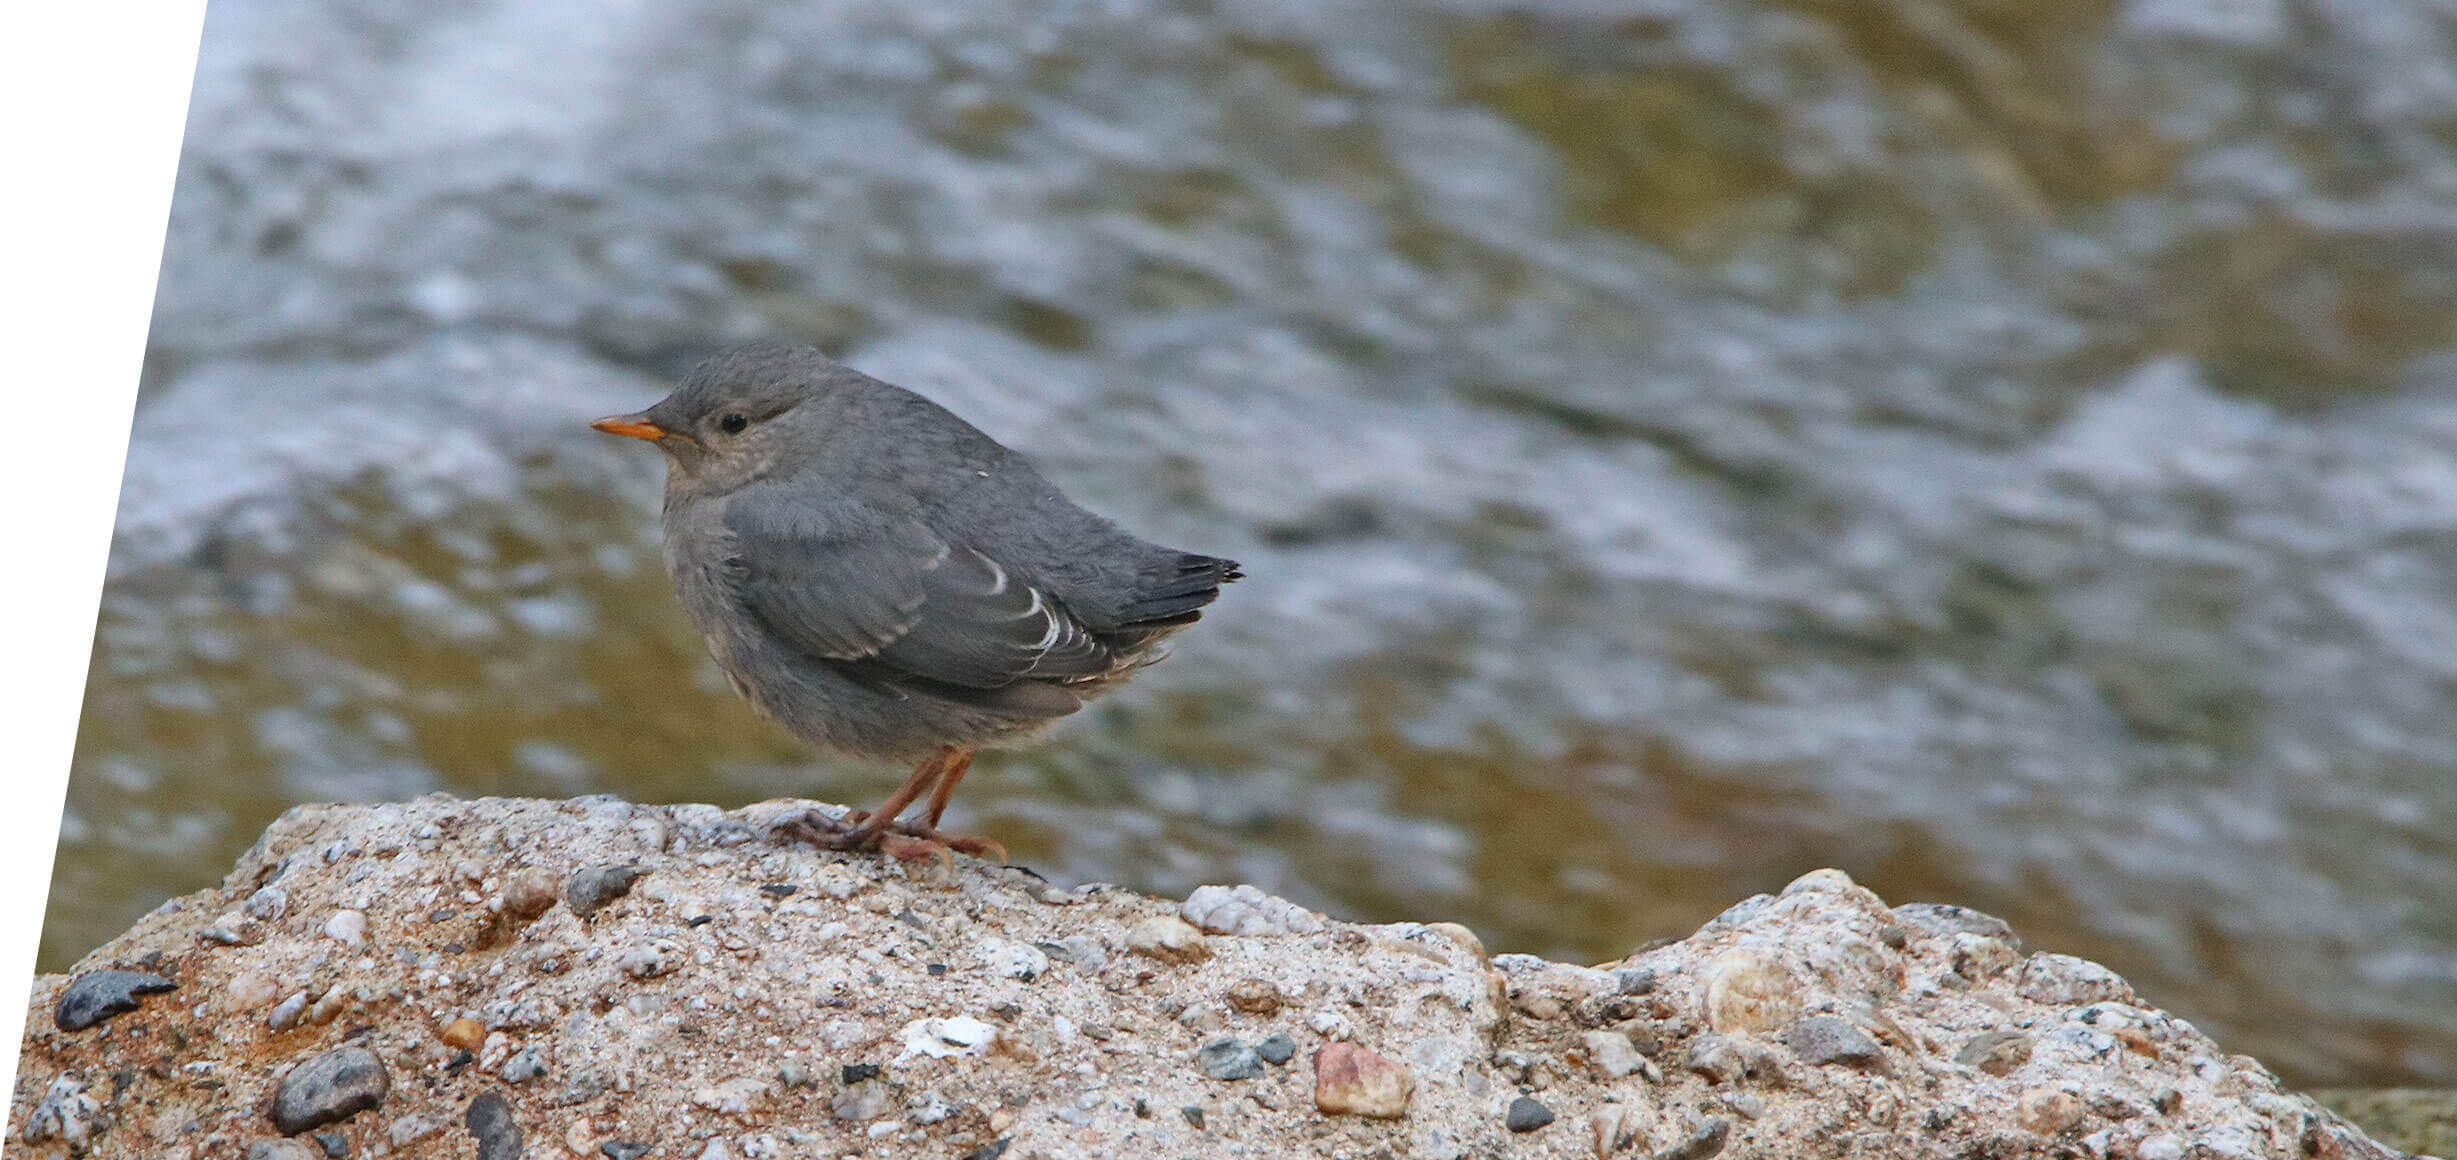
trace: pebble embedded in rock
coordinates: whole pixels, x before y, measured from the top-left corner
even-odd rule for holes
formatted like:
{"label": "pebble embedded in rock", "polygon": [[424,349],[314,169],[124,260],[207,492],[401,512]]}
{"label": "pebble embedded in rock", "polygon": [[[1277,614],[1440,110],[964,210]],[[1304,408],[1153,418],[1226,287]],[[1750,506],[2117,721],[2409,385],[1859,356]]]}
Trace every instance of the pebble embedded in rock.
{"label": "pebble embedded in rock", "polygon": [[1979,1034],[1967,1041],[1955,1056],[1956,1062],[1994,1076],[2004,1076],[2026,1063],[2032,1054],[2033,1046],[2031,1035],[2018,1031],[1999,1030]]}
{"label": "pebble embedded in rock", "polygon": [[1724,952],[1708,963],[1704,971],[1705,1013],[1709,1026],[1717,1032],[1768,1032],[1789,1022],[1799,1007],[1798,985],[1784,964],[1753,951],[1737,949]]}
{"label": "pebble embedded in rock", "polygon": [[2083,1004],[2103,1002],[2135,1003],[2136,997],[2130,985],[2113,971],[2099,964],[2068,955],[2042,952],[2023,961],[2016,985],[2017,992],[2021,997],[2044,1004]]}
{"label": "pebble embedded in rock", "polygon": [[442,1028],[438,1034],[439,1040],[448,1046],[462,1050],[475,1051],[482,1045],[486,1034],[484,1026],[474,1019],[463,1016],[453,1020]]}
{"label": "pebble embedded in rock", "polygon": [[1281,1005],[1281,997],[1277,988],[1268,980],[1248,978],[1239,980],[1228,988],[1226,998],[1230,1008],[1243,1013],[1266,1015],[1276,1012]]}
{"label": "pebble embedded in rock", "polygon": [[1233,888],[1215,885],[1199,886],[1180,907],[1181,917],[1206,932],[1244,936],[1261,936],[1314,933],[1323,929],[1323,917],[1284,899],[1271,895],[1248,883]]}
{"label": "pebble embedded in rock", "polygon": [[601,1145],[599,1151],[610,1160],[637,1160],[648,1155],[652,1147],[647,1144],[622,1140],[613,1140]]}
{"label": "pebble embedded in rock", "polygon": [[390,1089],[389,1076],[380,1059],[371,1050],[356,1046],[344,1046],[319,1054],[293,1068],[280,1082],[268,1116],[278,1131],[289,1137],[379,1106]]}
{"label": "pebble embedded in rock", "polygon": [[1285,1065],[1292,1060],[1298,1045],[1288,1035],[1275,1033],[1254,1046],[1254,1050],[1263,1060],[1275,1066]]}
{"label": "pebble embedded in rock", "polygon": [[526,923],[539,918],[551,908],[557,899],[557,892],[553,878],[542,871],[531,870],[515,875],[505,883],[502,892],[503,914],[516,921]]}
{"label": "pebble embedded in rock", "polygon": [[2002,919],[1972,909],[1944,904],[1913,903],[1895,907],[1890,913],[1906,928],[1929,936],[1949,936],[1960,933],[1995,939],[2017,948],[2020,944],[2010,925]]}
{"label": "pebble embedded in rock", "polygon": [[63,989],[54,1011],[55,1026],[62,1031],[76,1031],[86,1029],[120,1014],[136,1010],[141,1005],[137,996],[172,991],[178,985],[166,977],[146,972],[122,970],[102,970],[79,975]]}
{"label": "pebble embedded in rock", "polygon": [[576,916],[587,918],[615,900],[627,894],[644,873],[638,866],[631,864],[608,864],[584,868],[574,873],[566,889],[566,901]]}
{"label": "pebble embedded in rock", "polygon": [[323,934],[348,946],[358,946],[363,944],[367,936],[368,920],[366,914],[361,910],[345,908],[335,912],[324,925]]}
{"label": "pebble embedded in rock", "polygon": [[247,916],[256,920],[270,922],[278,919],[287,911],[288,901],[286,892],[276,886],[267,885],[253,892],[243,904],[242,909]]}
{"label": "pebble embedded in rock", "polygon": [[1005,1155],[1011,1142],[1009,1138],[1000,1138],[978,1148],[965,1156],[964,1160],[998,1160]]}
{"label": "pebble embedded in rock", "polygon": [[1316,1074],[1315,1103],[1319,1111],[1331,1114],[1347,1114],[1395,1120],[1406,1114],[1415,1085],[1411,1069],[1374,1051],[1343,1041],[1329,1042],[1316,1050],[1313,1059]]}
{"label": "pebble embedded in rock", "polygon": [[514,1084],[524,1083],[544,1075],[547,1070],[537,1049],[533,1046],[525,1046],[510,1056],[503,1064],[498,1073],[506,1082]]}
{"label": "pebble embedded in rock", "polygon": [[317,1160],[318,1152],[302,1142],[289,1139],[255,1141],[249,1145],[246,1152],[246,1160]]}
{"label": "pebble embedded in rock", "polygon": [[1720,1152],[1727,1142],[1730,1131],[1729,1121],[1719,1117],[1709,1120],[1696,1131],[1676,1145],[1657,1154],[1656,1160],[1707,1160]]}
{"label": "pebble embedded in rock", "polygon": [[1513,1100],[1506,1113],[1505,1125],[1512,1133],[1523,1133],[1535,1131],[1554,1122],[1556,1116],[1547,1106],[1531,1097],[1521,1095]]}
{"label": "pebble embedded in rock", "polygon": [[328,1160],[343,1160],[348,1154],[348,1140],[343,1135],[333,1132],[318,1132],[312,1138]]}
{"label": "pebble embedded in rock", "polygon": [[1818,1015],[1798,1020],[1783,1032],[1783,1040],[1803,1061],[1817,1066],[1838,1063],[1858,1066],[1881,1062],[1883,1057],[1878,1044],[1866,1033],[1843,1018],[1833,1015]]}
{"label": "pebble embedded in rock", "polygon": [[2043,1136],[2054,1136],[2071,1127],[2080,1120],[2084,1111],[2083,1100],[2074,1092],[2057,1088],[2038,1087],[2026,1090],[2017,1098],[2015,1120],[2025,1129]]}
{"label": "pebble embedded in rock", "polygon": [[1627,1036],[1617,1031],[1597,1030],[1583,1033],[1581,1039],[1590,1068],[1599,1078],[1618,1079],[1643,1070],[1645,1061]]}
{"label": "pebble embedded in rock", "polygon": [[1209,950],[1203,933],[1185,920],[1173,915],[1162,915],[1146,919],[1129,928],[1122,941],[1129,952],[1173,962],[1191,962],[1207,957]]}
{"label": "pebble embedded in rock", "polygon": [[490,1091],[479,1094],[470,1101],[464,1119],[465,1128],[478,1140],[477,1160],[522,1160],[523,1134],[507,1100],[499,1093]]}
{"label": "pebble embedded in rock", "polygon": [[1227,1081],[1257,1078],[1265,1074],[1262,1060],[1256,1049],[1235,1038],[1216,1040],[1200,1049],[1197,1056],[1198,1064],[1203,1072],[1212,1079]]}
{"label": "pebble embedded in rock", "polygon": [[886,1083],[874,1078],[850,1085],[833,1097],[830,1106],[831,1114],[838,1119],[859,1121],[874,1119],[887,1111],[891,1101],[891,1093]]}

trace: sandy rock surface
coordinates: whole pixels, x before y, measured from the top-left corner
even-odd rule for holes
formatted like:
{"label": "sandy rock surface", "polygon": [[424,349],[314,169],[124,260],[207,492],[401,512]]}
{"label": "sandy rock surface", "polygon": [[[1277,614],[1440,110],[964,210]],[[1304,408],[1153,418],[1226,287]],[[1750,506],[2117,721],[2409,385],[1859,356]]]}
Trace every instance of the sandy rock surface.
{"label": "sandy rock surface", "polygon": [[299,807],[278,820],[219,888],[172,901],[65,974],[37,979],[6,1143],[8,1157],[642,1157],[726,1160],[774,1157],[1523,1157],[2058,1156],[2144,1159],[2394,1156],[2084,959],[2024,951],[2000,921],[1951,906],[1886,904],[1832,869],[1736,905],[1687,939],[1593,968],[1486,951],[1460,926],[1340,923],[1246,887],[1208,887],[1179,902],[1098,886],[1061,890],[1018,868],[835,854],[771,840],[770,830],[814,803],[652,807],[599,798],[563,802],[433,797],[404,804]]}

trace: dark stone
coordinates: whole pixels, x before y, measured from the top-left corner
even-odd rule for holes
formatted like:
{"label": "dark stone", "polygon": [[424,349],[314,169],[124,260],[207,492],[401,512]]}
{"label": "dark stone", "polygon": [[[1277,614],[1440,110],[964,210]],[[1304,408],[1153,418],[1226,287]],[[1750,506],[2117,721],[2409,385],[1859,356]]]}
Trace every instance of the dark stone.
{"label": "dark stone", "polygon": [[1656,1160],[1705,1160],[1716,1155],[1724,1148],[1730,1133],[1729,1121],[1722,1118],[1714,1118],[1707,1121],[1700,1129],[1678,1144],[1659,1153]]}
{"label": "dark stone", "polygon": [[523,1133],[507,1101],[500,1093],[490,1091],[482,1093],[471,1100],[466,1111],[464,1121],[466,1128],[478,1141],[477,1160],[522,1160]]}
{"label": "dark stone", "polygon": [[627,864],[609,864],[585,868],[574,873],[567,885],[566,901],[576,915],[585,918],[629,892],[634,884],[645,873],[638,866]]}
{"label": "dark stone", "polygon": [[1296,1042],[1285,1034],[1275,1034],[1262,1041],[1254,1047],[1255,1052],[1265,1061],[1275,1066],[1283,1066],[1290,1062],[1297,1050]]}
{"label": "dark stone", "polygon": [[612,1160],[636,1160],[647,1155],[651,1150],[651,1145],[631,1141],[615,1140],[601,1145],[600,1152]]}
{"label": "dark stone", "polygon": [[1881,1048],[1869,1035],[1843,1018],[1833,1015],[1817,1015],[1798,1020],[1783,1032],[1782,1039],[1803,1061],[1817,1066],[1838,1063],[1861,1066],[1882,1062]]}
{"label": "dark stone", "polygon": [[799,886],[789,883],[769,883],[759,887],[760,892],[774,898],[783,898],[788,897],[798,892]]}
{"label": "dark stone", "polygon": [[967,1154],[964,1160],[999,1160],[1008,1149],[1010,1142],[1009,1138],[1000,1138]]}
{"label": "dark stone", "polygon": [[319,1132],[312,1137],[328,1160],[343,1160],[348,1154],[348,1139],[336,1132]]}
{"label": "dark stone", "polygon": [[1255,1049],[1234,1037],[1213,1041],[1199,1050],[1197,1060],[1199,1068],[1212,1079],[1226,1081],[1257,1078],[1265,1074],[1262,1059]]}
{"label": "dark stone", "polygon": [[947,973],[948,967],[943,963],[928,963],[925,968],[928,975],[933,978],[942,977]]}
{"label": "dark stone", "polygon": [[1513,1100],[1507,1111],[1505,1125],[1512,1133],[1525,1133],[1540,1129],[1554,1122],[1555,1114],[1544,1104],[1528,1096],[1520,1096]]}
{"label": "dark stone", "polygon": [[268,1116],[278,1131],[288,1137],[379,1106],[389,1090],[389,1077],[380,1059],[370,1050],[357,1046],[345,1046],[319,1054],[293,1068],[280,1082]]}
{"label": "dark stone", "polygon": [[104,970],[85,973],[75,978],[63,990],[55,1008],[55,1025],[62,1031],[78,1031],[94,1026],[116,1015],[135,1010],[140,1006],[137,996],[174,990],[178,984],[160,975],[146,972],[121,970]]}
{"label": "dark stone", "polygon": [[842,1065],[841,1072],[842,1083],[849,1086],[875,1078],[881,1074],[882,1068],[873,1062]]}
{"label": "dark stone", "polygon": [[1203,1109],[1199,1106],[1184,1106],[1179,1109],[1182,1117],[1193,1127],[1201,1131],[1205,1126],[1205,1115]]}

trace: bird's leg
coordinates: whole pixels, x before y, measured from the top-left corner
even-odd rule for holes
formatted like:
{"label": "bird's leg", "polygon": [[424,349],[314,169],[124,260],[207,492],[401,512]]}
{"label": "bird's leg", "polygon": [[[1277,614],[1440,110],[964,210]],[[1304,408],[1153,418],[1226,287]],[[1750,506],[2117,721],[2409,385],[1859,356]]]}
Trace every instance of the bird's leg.
{"label": "bird's leg", "polygon": [[896,827],[896,819],[913,801],[937,782],[961,752],[952,746],[941,748],[938,752],[918,763],[908,777],[877,809],[849,814],[847,820],[857,824],[854,829],[832,838],[826,844],[838,849],[857,849],[879,844],[882,835]]}
{"label": "bird's leg", "polygon": [[908,823],[899,827],[905,834],[978,857],[993,856],[1000,862],[1008,861],[1005,848],[994,840],[971,836],[945,834],[936,829],[952,794],[968,772],[973,760],[972,751],[951,750],[945,770],[932,791],[926,812],[918,825]]}

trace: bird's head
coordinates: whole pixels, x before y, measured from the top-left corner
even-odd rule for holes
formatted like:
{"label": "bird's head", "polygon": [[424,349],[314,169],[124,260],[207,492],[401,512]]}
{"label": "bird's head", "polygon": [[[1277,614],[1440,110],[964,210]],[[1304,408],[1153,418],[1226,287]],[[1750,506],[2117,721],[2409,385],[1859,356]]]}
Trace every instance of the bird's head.
{"label": "bird's head", "polygon": [[763,477],[786,456],[794,431],[818,420],[817,407],[805,407],[828,393],[843,368],[809,347],[758,346],[731,351],[703,361],[672,394],[643,411],[596,420],[590,425],[599,431],[651,441],[667,454],[676,477],[703,488],[726,492]]}

